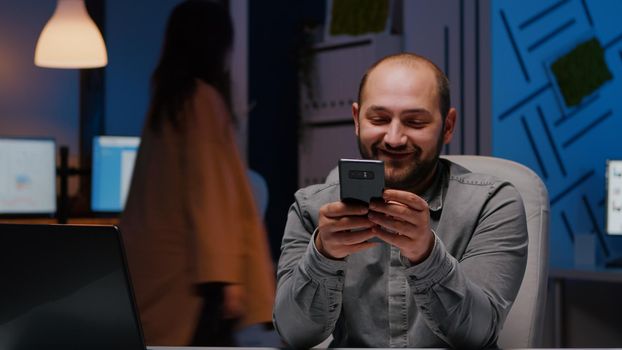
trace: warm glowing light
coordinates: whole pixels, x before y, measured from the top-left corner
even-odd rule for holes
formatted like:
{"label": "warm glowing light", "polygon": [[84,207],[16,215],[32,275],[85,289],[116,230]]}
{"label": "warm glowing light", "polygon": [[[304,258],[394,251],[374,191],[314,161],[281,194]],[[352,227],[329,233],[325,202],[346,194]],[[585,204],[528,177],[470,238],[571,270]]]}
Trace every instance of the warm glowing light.
{"label": "warm glowing light", "polygon": [[42,67],[59,68],[91,68],[102,67],[107,64],[107,54],[105,44],[100,31],[88,14],[83,0],[58,0],[56,10],[41,32],[35,50],[35,65]]}

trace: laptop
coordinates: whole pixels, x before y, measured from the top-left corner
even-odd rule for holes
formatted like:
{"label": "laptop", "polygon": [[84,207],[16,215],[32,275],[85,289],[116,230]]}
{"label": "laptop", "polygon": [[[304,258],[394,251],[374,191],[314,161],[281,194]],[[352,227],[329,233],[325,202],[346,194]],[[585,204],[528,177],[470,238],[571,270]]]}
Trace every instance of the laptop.
{"label": "laptop", "polygon": [[120,234],[116,226],[47,225],[0,224],[0,331],[0,349],[10,350],[33,349],[103,349],[142,350],[146,349],[134,299]]}

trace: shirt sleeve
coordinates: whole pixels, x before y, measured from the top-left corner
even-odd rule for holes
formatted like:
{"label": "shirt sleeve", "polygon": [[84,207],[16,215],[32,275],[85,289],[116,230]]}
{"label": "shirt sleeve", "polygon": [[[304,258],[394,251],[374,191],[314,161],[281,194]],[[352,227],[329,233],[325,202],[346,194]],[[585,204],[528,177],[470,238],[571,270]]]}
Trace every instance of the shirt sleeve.
{"label": "shirt sleeve", "polygon": [[491,195],[483,209],[465,253],[459,261],[448,253],[442,241],[437,236],[431,255],[422,263],[407,268],[406,273],[418,307],[430,329],[439,337],[452,347],[482,348],[492,346],[496,343],[498,333],[512,305],[522,281],[527,259],[527,230],[524,206],[520,196],[513,186],[503,183]]}
{"label": "shirt sleeve", "polygon": [[283,241],[277,276],[277,292],[273,316],[275,327],[283,339],[291,346],[297,348],[310,348],[322,342],[332,333],[341,310],[344,278],[345,261],[326,258],[315,248],[314,239],[317,233],[311,221],[304,218],[304,214],[297,200],[290,208]]}

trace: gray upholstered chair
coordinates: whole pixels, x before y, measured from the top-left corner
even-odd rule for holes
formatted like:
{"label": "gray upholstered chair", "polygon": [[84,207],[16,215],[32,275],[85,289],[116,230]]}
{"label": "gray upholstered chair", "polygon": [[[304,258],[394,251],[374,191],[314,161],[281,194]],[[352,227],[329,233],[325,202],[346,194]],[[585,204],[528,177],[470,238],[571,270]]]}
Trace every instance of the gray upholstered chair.
{"label": "gray upholstered chair", "polygon": [[[524,165],[505,159],[483,156],[459,155],[442,156],[474,172],[489,174],[512,183],[522,196],[526,213],[529,238],[527,268],[518,295],[508,315],[498,340],[498,347],[503,348],[534,348],[542,346],[542,332],[544,320],[548,277],[548,251],[549,207],[548,192],[538,175]],[[328,346],[331,337],[316,347],[323,348]],[[336,179],[339,175],[334,168],[329,177]]]}
{"label": "gray upholstered chair", "polygon": [[542,346],[542,331],[544,319],[548,274],[548,250],[549,208],[548,193],[540,178],[530,169],[518,163],[504,159],[482,156],[453,155],[444,157],[474,172],[490,174],[512,183],[522,196],[526,212],[529,238],[527,266],[520,290],[499,337],[498,344],[500,348],[533,348]]}

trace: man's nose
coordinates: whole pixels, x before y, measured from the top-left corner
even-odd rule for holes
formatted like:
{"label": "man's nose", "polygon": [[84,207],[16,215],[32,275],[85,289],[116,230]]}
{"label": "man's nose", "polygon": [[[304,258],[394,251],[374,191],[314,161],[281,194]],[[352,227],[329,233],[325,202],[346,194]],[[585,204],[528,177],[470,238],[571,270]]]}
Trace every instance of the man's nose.
{"label": "man's nose", "polygon": [[406,144],[407,138],[403,131],[403,127],[399,121],[394,120],[391,123],[385,135],[384,140],[385,143],[393,147],[398,147]]}

